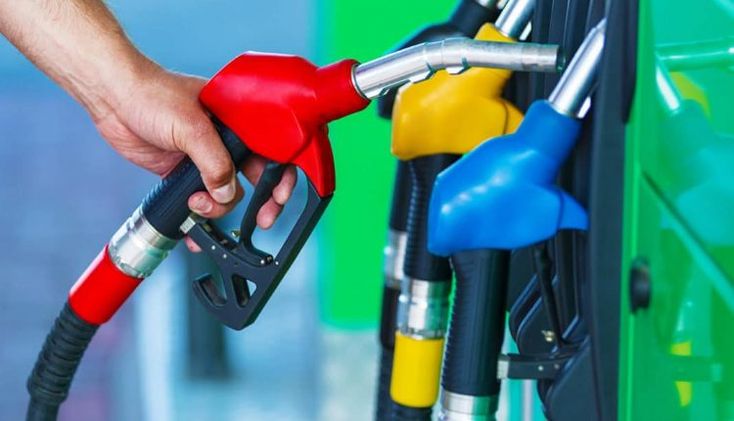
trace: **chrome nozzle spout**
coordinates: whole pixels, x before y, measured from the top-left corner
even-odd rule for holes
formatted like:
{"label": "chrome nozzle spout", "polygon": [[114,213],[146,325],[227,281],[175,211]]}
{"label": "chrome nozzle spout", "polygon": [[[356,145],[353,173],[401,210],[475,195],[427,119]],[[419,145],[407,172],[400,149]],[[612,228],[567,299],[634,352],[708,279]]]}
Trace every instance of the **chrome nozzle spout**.
{"label": "chrome nozzle spout", "polygon": [[512,43],[481,41],[463,38],[451,38],[441,41],[421,44],[395,52],[356,66],[353,75],[354,85],[366,99],[373,99],[382,95],[391,89],[408,82],[416,83],[430,78],[436,71],[444,69],[453,74],[461,73],[471,67],[483,67],[507,69],[517,71],[554,72],[562,70],[565,60],[558,46],[530,43]]}
{"label": "chrome nozzle spout", "polygon": [[596,85],[596,77],[604,48],[606,19],[604,19],[590,31],[582,44],[574,55],[558,83],[548,98],[550,103],[557,112],[579,118],[583,118],[588,110],[588,100]]}

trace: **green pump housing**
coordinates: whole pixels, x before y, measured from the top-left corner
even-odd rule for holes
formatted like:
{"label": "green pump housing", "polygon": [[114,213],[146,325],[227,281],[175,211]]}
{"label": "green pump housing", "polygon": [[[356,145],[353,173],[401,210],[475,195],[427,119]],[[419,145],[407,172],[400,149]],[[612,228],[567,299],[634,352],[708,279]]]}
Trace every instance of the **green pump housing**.
{"label": "green pump housing", "polygon": [[[730,0],[632,0],[639,6],[637,40],[635,93],[625,135],[624,183],[622,240],[621,285],[617,418],[624,420],[734,420],[734,334],[729,333],[734,323],[734,55],[734,2]],[[340,200],[327,212],[328,227],[324,227],[324,239],[339,246],[322,264],[320,291],[323,320],[333,326],[355,328],[374,327],[379,307],[380,270],[394,161],[389,153],[389,124],[366,112],[332,126],[338,168]],[[421,25],[444,18],[453,6],[453,1],[426,2],[417,0],[360,2],[321,0],[319,30],[324,62],[346,54],[366,58],[377,55]],[[632,308],[632,280],[642,269],[649,284],[649,303]],[[366,37],[366,25],[380,27]],[[365,23],[365,17],[380,19]],[[511,407],[521,404],[513,399]]]}
{"label": "green pump housing", "polygon": [[[630,119],[626,128],[624,210],[619,381],[619,418],[625,420],[717,420],[734,419],[734,275],[734,2],[725,0],[639,0],[639,19],[636,84]],[[641,269],[648,284],[639,291],[639,275]]]}

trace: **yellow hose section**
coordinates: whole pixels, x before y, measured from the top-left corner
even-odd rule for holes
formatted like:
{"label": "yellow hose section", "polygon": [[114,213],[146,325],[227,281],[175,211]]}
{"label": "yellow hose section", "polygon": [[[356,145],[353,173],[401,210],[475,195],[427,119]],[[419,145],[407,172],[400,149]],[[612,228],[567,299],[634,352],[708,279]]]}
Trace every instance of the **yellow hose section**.
{"label": "yellow hose section", "polygon": [[390,391],[393,401],[405,406],[417,408],[424,408],[434,406],[438,396],[444,339],[417,339],[405,336],[398,332],[396,336]]}
{"label": "yellow hose section", "polygon": [[[392,154],[399,159],[406,160],[428,155],[443,154],[465,154],[484,141],[501,135],[514,132],[522,119],[522,113],[513,105],[501,97],[505,85],[512,72],[508,70],[483,68],[472,68],[459,75],[451,75],[444,71],[440,71],[432,78],[424,82],[408,85],[399,91],[393,111],[392,142]],[[476,39],[481,40],[504,42],[515,42],[502,34],[491,24],[484,24],[477,34]]]}

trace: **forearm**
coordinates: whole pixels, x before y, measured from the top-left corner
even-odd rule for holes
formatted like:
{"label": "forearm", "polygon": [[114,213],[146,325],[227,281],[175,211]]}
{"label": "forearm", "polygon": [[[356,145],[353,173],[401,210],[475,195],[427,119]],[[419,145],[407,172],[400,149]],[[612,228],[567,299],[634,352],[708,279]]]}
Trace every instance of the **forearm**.
{"label": "forearm", "polygon": [[141,54],[126,37],[121,27],[101,0],[0,0],[0,31],[25,55],[38,67],[59,84],[88,109],[93,118],[98,119],[108,114],[134,85],[140,76],[156,66]]}
{"label": "forearm", "polygon": [[[183,154],[188,155],[199,170],[207,191],[189,197],[190,208],[206,218],[218,218],[230,211],[244,192],[238,183],[231,157],[198,98],[206,80],[166,71],[147,58],[134,47],[102,0],[0,0],[0,31],[36,65],[80,102],[90,113],[100,134],[119,153],[132,162],[161,176],[169,174],[181,160]],[[282,179],[279,192],[266,202],[258,215],[258,224],[267,229],[280,212],[295,183],[295,172],[289,171]],[[250,177],[256,181],[265,165],[253,158],[248,165]]]}

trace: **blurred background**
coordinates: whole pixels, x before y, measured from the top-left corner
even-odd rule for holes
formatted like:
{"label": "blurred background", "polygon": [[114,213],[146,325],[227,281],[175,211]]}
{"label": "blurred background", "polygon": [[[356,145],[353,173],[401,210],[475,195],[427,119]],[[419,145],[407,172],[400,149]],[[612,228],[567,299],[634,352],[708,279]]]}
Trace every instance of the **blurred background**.
{"label": "blurred background", "polygon": [[[200,420],[204,419],[351,420],[371,419],[377,358],[376,324],[382,279],[382,253],[394,164],[389,153],[389,125],[369,110],[331,126],[338,177],[337,193],[322,223],[256,323],[240,333],[223,328],[202,310],[191,294],[190,280],[210,269],[206,258],[189,254],[181,247],[140,287],[130,302],[97,334],[82,362],[60,420]],[[0,219],[5,222],[0,239],[0,267],[4,276],[0,307],[0,419],[22,420],[27,400],[25,381],[47,332],[64,301],[69,288],[157,179],[125,161],[103,142],[84,111],[3,39],[0,45]],[[208,76],[242,51],[257,50],[303,55],[322,65],[344,56],[367,60],[387,50],[424,23],[446,19],[454,1],[403,1],[271,0],[267,1],[183,0],[112,0],[108,2],[135,43],[148,55],[170,69]],[[298,193],[276,227],[258,240],[263,247],[275,248],[304,199]]]}

